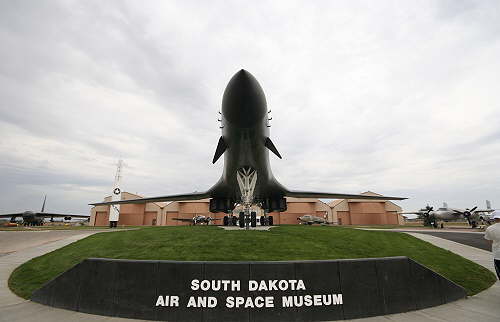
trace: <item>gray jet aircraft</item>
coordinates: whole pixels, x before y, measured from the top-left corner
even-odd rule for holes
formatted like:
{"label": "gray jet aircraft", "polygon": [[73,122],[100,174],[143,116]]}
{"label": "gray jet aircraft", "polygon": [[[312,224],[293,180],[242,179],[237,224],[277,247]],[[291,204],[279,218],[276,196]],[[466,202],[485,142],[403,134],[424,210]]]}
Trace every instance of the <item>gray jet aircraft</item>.
{"label": "gray jet aircraft", "polygon": [[191,218],[173,218],[173,220],[181,221],[186,222],[190,222],[194,225],[200,224],[204,224],[209,225],[212,221],[219,220],[221,219],[212,218],[211,216],[198,215]]}
{"label": "gray jet aircraft", "polygon": [[330,224],[326,219],[321,217],[310,215],[304,215],[297,218],[300,222],[302,224],[312,225],[313,224],[320,224],[325,225]]}
{"label": "gray jet aircraft", "polygon": [[91,218],[87,215],[62,214],[57,213],[45,212],[44,210],[46,202],[46,197],[45,195],[41,211],[40,212],[28,211],[18,213],[0,214],[0,218],[10,218],[10,222],[15,222],[16,217],[23,217],[23,226],[43,226],[45,218],[51,218],[51,222],[53,222],[55,218],[62,218],[65,220],[71,220],[71,218],[84,218],[88,219]]}
{"label": "gray jet aircraft", "polygon": [[266,213],[277,211],[282,212],[287,209],[286,197],[306,198],[392,200],[402,200],[407,198],[336,193],[302,191],[289,189],[280,184],[271,171],[269,156],[269,150],[280,159],[283,158],[270,138],[270,109],[268,112],[265,94],[257,81],[248,71],[240,70],[230,80],[224,92],[219,122],[222,133],[217,146],[212,162],[215,163],[224,153],[224,166],[222,176],[215,185],[203,192],[188,193],[130,200],[90,203],[95,206],[102,205],[194,200],[210,198],[209,212],[221,212],[230,213],[238,203],[244,205],[245,215],[249,213],[251,205],[255,204],[264,209]]}

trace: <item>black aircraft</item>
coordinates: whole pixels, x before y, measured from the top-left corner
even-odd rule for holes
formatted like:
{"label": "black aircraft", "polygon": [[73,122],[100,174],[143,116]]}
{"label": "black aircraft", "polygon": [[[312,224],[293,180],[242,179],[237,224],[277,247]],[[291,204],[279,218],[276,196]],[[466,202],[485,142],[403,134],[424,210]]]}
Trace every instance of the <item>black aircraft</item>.
{"label": "black aircraft", "polygon": [[210,211],[230,213],[237,204],[243,204],[247,210],[251,204],[257,204],[267,212],[280,211],[286,211],[287,205],[285,197],[338,199],[402,200],[407,198],[335,193],[317,192],[293,190],[288,189],[278,182],[271,170],[269,158],[269,150],[279,158],[283,158],[270,138],[270,118],[263,90],[255,78],[248,71],[240,70],[230,80],[224,92],[220,117],[222,134],[219,140],[212,162],[215,163],[224,153],[224,166],[222,175],[218,182],[205,192],[188,193],[130,200],[94,203],[90,204],[95,206],[116,204],[195,200],[210,198]]}
{"label": "black aircraft", "polygon": [[54,220],[54,218],[64,218],[64,220],[71,220],[72,217],[79,218],[89,218],[89,216],[85,215],[64,214],[52,213],[44,211],[46,201],[46,197],[45,195],[41,211],[40,212],[28,211],[23,212],[19,213],[1,214],[0,218],[10,218],[10,222],[15,223],[16,221],[16,217],[23,217],[23,226],[42,226],[44,223],[44,219],[50,217],[52,223]]}

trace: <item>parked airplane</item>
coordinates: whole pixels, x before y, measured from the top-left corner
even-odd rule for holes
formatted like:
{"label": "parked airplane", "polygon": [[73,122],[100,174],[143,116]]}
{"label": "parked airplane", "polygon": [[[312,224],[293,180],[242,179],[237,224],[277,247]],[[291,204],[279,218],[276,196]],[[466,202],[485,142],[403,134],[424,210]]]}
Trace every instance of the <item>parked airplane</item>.
{"label": "parked airplane", "polygon": [[487,209],[476,209],[479,207],[476,206],[470,209],[449,208],[446,202],[442,204],[444,205],[436,210],[432,207],[428,205],[426,207],[414,212],[404,212],[400,214],[415,214],[424,219],[424,225],[431,225],[437,228],[437,221],[451,221],[463,218],[465,218],[472,227],[473,228],[477,227],[477,213],[488,213],[494,211],[490,206],[489,209],[487,203]]}
{"label": "parked airplane", "polygon": [[0,214],[0,218],[10,218],[10,222],[14,223],[17,216],[18,217],[23,217],[23,226],[40,226],[44,224],[44,219],[51,217],[50,221],[53,222],[55,218],[62,218],[65,220],[71,220],[71,218],[84,218],[89,219],[88,215],[61,214],[57,213],[45,212],[44,210],[46,202],[46,197],[45,195],[41,211],[40,212],[28,211],[18,213]]}
{"label": "parked airplane", "polygon": [[222,134],[219,140],[212,162],[215,163],[224,153],[224,166],[222,175],[218,182],[206,191],[120,201],[90,203],[95,206],[117,204],[195,200],[210,198],[209,211],[230,213],[238,203],[244,205],[245,215],[249,217],[251,205],[257,205],[264,209],[266,213],[277,211],[284,212],[287,208],[286,197],[337,199],[403,200],[407,198],[336,193],[317,192],[293,190],[288,189],[279,183],[272,173],[269,160],[269,150],[279,158],[282,158],[270,136],[269,114],[264,93],[256,79],[248,71],[240,70],[230,80],[224,92],[220,117]]}
{"label": "parked airplane", "polygon": [[320,224],[324,225],[326,224],[330,224],[326,219],[321,217],[310,215],[304,215],[297,218],[301,223],[302,224],[312,225],[313,224]]}
{"label": "parked airplane", "polygon": [[487,200],[486,201],[486,209],[479,209],[475,210],[475,214],[477,214],[478,218],[483,224],[485,223],[489,225],[491,225],[494,221],[492,217],[491,219],[491,213],[492,213],[497,209],[492,209],[491,205],[491,201]]}
{"label": "parked airplane", "polygon": [[186,222],[190,222],[194,225],[200,224],[204,224],[209,225],[212,221],[219,220],[221,219],[209,217],[211,216],[198,215],[191,218],[173,218],[173,220],[181,221]]}

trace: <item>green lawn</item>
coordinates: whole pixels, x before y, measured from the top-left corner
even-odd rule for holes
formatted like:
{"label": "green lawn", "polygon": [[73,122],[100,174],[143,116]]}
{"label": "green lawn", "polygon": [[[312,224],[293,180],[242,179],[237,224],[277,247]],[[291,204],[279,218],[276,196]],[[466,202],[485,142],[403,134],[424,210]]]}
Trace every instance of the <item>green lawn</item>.
{"label": "green lawn", "polygon": [[403,233],[378,231],[366,231],[339,227],[317,226],[283,226],[274,228],[269,231],[227,231],[211,226],[181,226],[179,227],[155,227],[135,230],[96,234],[30,261],[17,268],[9,278],[9,287],[19,296],[29,298],[32,292],[57,275],[65,271],[86,258],[93,257],[131,259],[226,261],[302,260],[359,258],[394,256],[407,256],[443,275],[465,288],[470,296],[490,287],[496,280],[494,275],[485,268],[448,251],[442,249]]}
{"label": "green lawn", "polygon": [[405,224],[407,225],[354,225],[344,226],[342,227],[355,228],[361,228],[380,229],[399,229],[412,228],[410,229],[419,228],[429,228],[422,225],[411,225]]}

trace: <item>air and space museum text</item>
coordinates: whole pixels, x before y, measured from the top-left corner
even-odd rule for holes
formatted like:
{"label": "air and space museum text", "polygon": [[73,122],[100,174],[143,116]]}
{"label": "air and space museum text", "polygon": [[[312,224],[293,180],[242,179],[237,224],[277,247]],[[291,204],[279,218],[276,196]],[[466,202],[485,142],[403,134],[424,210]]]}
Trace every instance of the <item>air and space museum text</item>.
{"label": "air and space museum text", "polygon": [[[242,308],[248,309],[255,308],[294,307],[329,306],[343,305],[342,293],[330,293],[328,294],[310,294],[271,296],[262,295],[254,296],[228,296],[222,299],[224,303],[219,303],[218,297],[212,296],[190,296],[186,299],[182,299],[177,295],[159,295],[154,306],[161,307],[175,307],[184,306],[190,308],[214,308],[222,305],[229,309],[233,308],[237,309]],[[245,288],[249,293],[254,292],[274,292],[306,291],[306,286],[303,280],[292,280],[249,280]],[[193,279],[189,286],[192,291],[211,292],[239,292],[243,290],[241,280],[203,280]]]}

